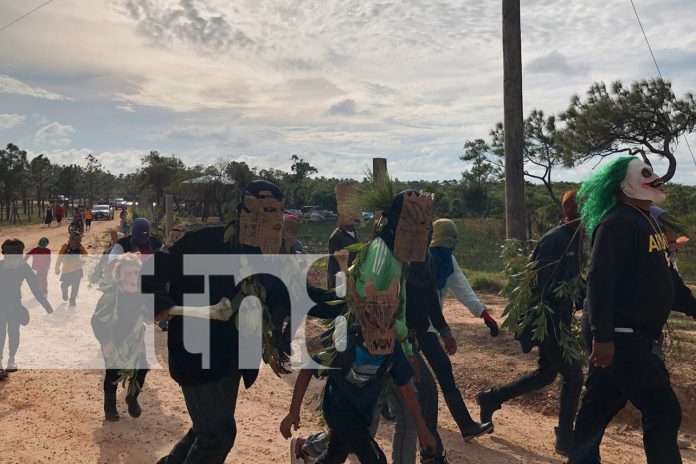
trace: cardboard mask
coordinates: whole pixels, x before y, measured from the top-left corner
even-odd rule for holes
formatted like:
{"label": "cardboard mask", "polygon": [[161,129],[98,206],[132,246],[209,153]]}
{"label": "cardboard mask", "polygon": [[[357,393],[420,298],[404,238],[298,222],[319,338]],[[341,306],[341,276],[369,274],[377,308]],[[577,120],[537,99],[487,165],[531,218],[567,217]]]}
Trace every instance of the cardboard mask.
{"label": "cardboard mask", "polygon": [[290,245],[294,246],[297,240],[299,234],[300,224],[301,224],[299,220],[293,217],[286,217],[284,221],[283,228],[283,237],[286,241]]}
{"label": "cardboard mask", "polygon": [[425,261],[428,248],[429,237],[432,225],[432,215],[434,195],[430,193],[422,193],[418,196],[413,193],[404,196],[399,218],[396,229],[393,254],[395,258],[401,262],[421,262]]}
{"label": "cardboard mask", "polygon": [[396,318],[400,301],[400,287],[397,278],[393,279],[387,291],[376,291],[369,276],[365,285],[365,298],[360,297],[353,287],[351,278],[348,279],[350,296],[353,308],[363,336],[364,346],[371,355],[387,355],[393,353],[396,336]]}
{"label": "cardboard mask", "polygon": [[269,191],[261,191],[258,197],[246,194],[243,201],[246,208],[242,208],[239,217],[240,232],[239,241],[244,245],[260,248],[263,254],[278,254],[281,245],[283,220],[283,201],[275,198]]}
{"label": "cardboard mask", "polygon": [[647,200],[657,204],[664,202],[666,198],[664,187],[664,183],[661,178],[655,174],[651,166],[638,159],[634,159],[628,165],[627,174],[625,179],[621,184],[621,188],[627,197],[639,200]]}
{"label": "cardboard mask", "polygon": [[337,222],[339,226],[354,225],[362,223],[362,212],[355,210],[352,204],[358,195],[358,182],[344,182],[337,185],[335,191],[338,214]]}

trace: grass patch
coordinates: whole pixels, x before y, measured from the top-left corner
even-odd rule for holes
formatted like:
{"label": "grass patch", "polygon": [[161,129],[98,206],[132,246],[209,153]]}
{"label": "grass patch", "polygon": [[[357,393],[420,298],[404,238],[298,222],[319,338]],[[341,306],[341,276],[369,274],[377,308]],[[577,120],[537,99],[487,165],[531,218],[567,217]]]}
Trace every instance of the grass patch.
{"label": "grass patch", "polygon": [[466,269],[464,273],[469,281],[474,291],[479,292],[491,293],[498,294],[504,286],[506,282],[504,276],[500,273],[472,270]]}

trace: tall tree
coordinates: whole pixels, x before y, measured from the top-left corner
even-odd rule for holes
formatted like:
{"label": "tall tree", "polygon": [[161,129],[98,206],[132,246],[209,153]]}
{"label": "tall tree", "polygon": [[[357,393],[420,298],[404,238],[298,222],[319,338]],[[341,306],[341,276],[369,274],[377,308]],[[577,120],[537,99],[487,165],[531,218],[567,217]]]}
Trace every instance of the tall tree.
{"label": "tall tree", "polygon": [[163,197],[165,189],[169,188],[176,179],[179,173],[185,169],[183,162],[174,155],[168,157],[160,155],[158,151],[152,151],[141,159],[144,166],[139,172],[141,190],[151,187],[155,195],[155,200],[159,206],[163,206]]}
{"label": "tall tree", "polygon": [[292,155],[291,158],[292,163],[291,168],[291,173],[287,176],[290,192],[290,202],[296,206],[300,206],[298,203],[300,199],[304,200],[304,198],[299,198],[299,193],[302,192],[302,187],[304,182],[310,175],[318,173],[318,170],[308,162],[296,155]]}
{"label": "tall tree", "polygon": [[94,204],[95,188],[100,182],[104,180],[104,171],[101,162],[92,154],[88,154],[85,158],[87,163],[84,169],[84,178],[87,192],[88,204]]}
{"label": "tall tree", "polygon": [[[550,198],[557,206],[560,213],[561,207],[560,201],[553,188],[553,169],[564,165],[563,154],[558,142],[558,133],[556,125],[556,117],[552,115],[546,117],[542,110],[534,109],[524,122],[524,141],[523,145],[524,167],[524,176],[542,182]],[[491,147],[501,161],[502,167],[504,158],[504,130],[503,125],[500,121],[491,132]]]}
{"label": "tall tree", "polygon": [[559,134],[564,147],[564,156],[569,165],[577,164],[597,157],[602,158],[619,153],[634,153],[638,150],[644,150],[669,160],[669,169],[662,179],[666,182],[672,178],[676,169],[676,161],[673,151],[680,136],[693,131],[696,123],[696,102],[693,94],[689,93],[682,98],[676,98],[670,82],[659,79],[635,81],[628,89],[619,81],[614,82],[608,90],[603,82],[593,83],[583,101],[577,94],[572,99],[569,107],[561,116],[567,127]]}
{"label": "tall tree", "polygon": [[492,185],[501,180],[503,172],[494,158],[495,156],[490,147],[483,139],[476,139],[465,142],[464,149],[464,153],[459,157],[463,161],[471,162],[471,166],[469,170],[462,173],[463,181],[464,185],[463,198],[464,207],[471,213],[476,216],[486,216],[490,209],[490,205],[489,190]]}
{"label": "tall tree", "polygon": [[6,148],[0,151],[0,181],[2,181],[2,201],[5,207],[5,216],[9,221],[11,212],[11,205],[17,198],[22,183],[25,177],[28,166],[26,151],[22,150],[16,145],[9,143]]}
{"label": "tall tree", "polygon": [[29,163],[29,177],[36,190],[36,199],[39,205],[39,215],[41,215],[45,198],[47,184],[50,182],[53,172],[53,166],[48,158],[44,154],[40,154],[32,159]]}

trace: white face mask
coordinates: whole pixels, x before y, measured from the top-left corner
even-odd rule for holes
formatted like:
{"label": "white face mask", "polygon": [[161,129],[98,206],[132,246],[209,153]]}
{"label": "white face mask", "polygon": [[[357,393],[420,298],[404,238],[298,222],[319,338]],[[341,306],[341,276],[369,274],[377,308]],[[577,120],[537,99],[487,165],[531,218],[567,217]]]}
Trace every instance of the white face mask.
{"label": "white face mask", "polygon": [[640,200],[647,200],[657,204],[664,202],[666,198],[662,181],[660,176],[655,175],[651,167],[639,159],[635,159],[629,163],[626,177],[620,185],[625,195],[630,198]]}

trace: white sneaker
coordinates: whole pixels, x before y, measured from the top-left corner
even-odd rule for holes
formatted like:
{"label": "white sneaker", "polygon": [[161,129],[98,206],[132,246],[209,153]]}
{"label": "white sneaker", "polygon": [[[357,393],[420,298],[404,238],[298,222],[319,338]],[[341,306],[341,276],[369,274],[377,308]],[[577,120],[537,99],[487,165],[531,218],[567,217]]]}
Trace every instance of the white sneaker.
{"label": "white sneaker", "polygon": [[5,368],[5,372],[12,373],[12,372],[16,372],[18,369],[17,365],[13,357],[8,360],[8,364],[6,370]]}

